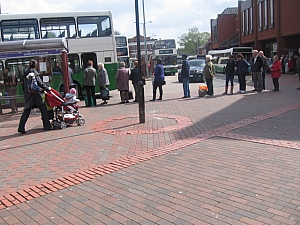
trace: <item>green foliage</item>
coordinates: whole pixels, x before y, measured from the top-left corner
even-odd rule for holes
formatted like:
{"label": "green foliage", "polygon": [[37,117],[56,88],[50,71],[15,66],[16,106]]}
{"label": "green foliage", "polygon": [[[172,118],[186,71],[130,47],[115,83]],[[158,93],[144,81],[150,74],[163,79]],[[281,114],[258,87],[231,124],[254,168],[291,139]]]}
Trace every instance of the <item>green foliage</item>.
{"label": "green foliage", "polygon": [[185,33],[179,37],[179,39],[178,43],[180,47],[179,48],[179,52],[191,55],[196,55],[197,53],[197,47],[202,45],[206,43],[210,38],[211,36],[209,32],[200,32],[198,28],[197,27],[193,27],[189,29],[187,33]]}

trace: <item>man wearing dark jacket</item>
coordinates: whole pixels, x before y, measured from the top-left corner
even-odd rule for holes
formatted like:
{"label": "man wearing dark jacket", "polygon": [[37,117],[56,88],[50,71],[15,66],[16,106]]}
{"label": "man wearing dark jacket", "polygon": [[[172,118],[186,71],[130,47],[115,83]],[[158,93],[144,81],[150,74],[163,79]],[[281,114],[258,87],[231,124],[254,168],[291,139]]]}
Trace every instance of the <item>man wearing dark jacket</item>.
{"label": "man wearing dark jacket", "polygon": [[182,56],[182,65],[181,74],[183,85],[184,96],[181,98],[189,98],[190,96],[189,81],[190,69],[190,65],[188,59],[187,61],[187,56],[188,55],[184,54]]}
{"label": "man wearing dark jacket", "polygon": [[262,69],[263,65],[263,59],[258,55],[258,51],[257,50],[253,50],[253,58],[251,59],[252,77],[254,85],[254,90],[252,91],[256,91],[261,92],[263,89]]}

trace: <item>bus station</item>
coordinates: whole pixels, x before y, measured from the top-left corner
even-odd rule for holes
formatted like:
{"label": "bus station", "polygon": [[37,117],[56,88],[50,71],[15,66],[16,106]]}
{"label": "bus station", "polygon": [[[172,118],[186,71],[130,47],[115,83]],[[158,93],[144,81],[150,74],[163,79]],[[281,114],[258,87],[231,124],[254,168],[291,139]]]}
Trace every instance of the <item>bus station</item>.
{"label": "bus station", "polygon": [[[20,100],[24,98],[22,94],[23,92],[23,76],[29,65],[29,61],[32,59],[36,59],[38,63],[38,71],[40,75],[43,82],[50,86],[55,86],[55,82],[59,82],[63,83],[65,92],[68,92],[69,88],[68,65],[68,61],[67,54],[68,49],[67,42],[65,38],[57,38],[59,39],[36,40],[31,40],[8,42],[0,42],[0,60],[5,60],[6,66],[10,68],[10,71],[15,74],[18,78],[18,82],[17,91],[15,96],[0,96],[0,114],[2,114],[2,107],[1,100],[10,100],[16,98]],[[51,59],[58,56],[62,59],[62,65],[61,72],[57,76],[53,71],[53,67]],[[5,87],[3,73],[0,76],[0,81],[3,86],[3,90]]]}

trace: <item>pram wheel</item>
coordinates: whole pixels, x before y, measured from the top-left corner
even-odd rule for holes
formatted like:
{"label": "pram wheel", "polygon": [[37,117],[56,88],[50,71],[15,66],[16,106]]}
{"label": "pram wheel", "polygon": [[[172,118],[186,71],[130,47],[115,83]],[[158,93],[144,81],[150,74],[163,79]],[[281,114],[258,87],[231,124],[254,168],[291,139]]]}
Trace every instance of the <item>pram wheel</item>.
{"label": "pram wheel", "polygon": [[53,122],[52,120],[52,125],[55,129],[60,128],[60,123],[58,121],[54,120]]}
{"label": "pram wheel", "polygon": [[60,122],[60,127],[61,129],[65,129],[67,126],[67,124],[63,121]]}
{"label": "pram wheel", "polygon": [[77,125],[79,126],[83,126],[85,124],[85,120],[82,118],[78,118],[76,121]]}

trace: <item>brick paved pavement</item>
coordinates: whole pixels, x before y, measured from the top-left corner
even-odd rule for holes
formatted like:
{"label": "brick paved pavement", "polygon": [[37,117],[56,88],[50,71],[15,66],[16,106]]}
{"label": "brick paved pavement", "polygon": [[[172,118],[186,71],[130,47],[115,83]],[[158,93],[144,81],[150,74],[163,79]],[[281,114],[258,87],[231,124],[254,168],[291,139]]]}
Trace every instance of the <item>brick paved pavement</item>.
{"label": "brick paved pavement", "polygon": [[[0,181],[1,196],[6,195],[2,200],[2,206],[16,205],[0,211],[0,222],[12,224],[22,222],[26,224],[94,223],[121,224],[171,224],[206,224],[263,224],[300,224],[299,168],[300,157],[299,150],[299,139],[297,135],[297,119],[299,92],[295,91],[297,76],[286,76],[281,79],[281,92],[250,93],[246,95],[220,96],[221,88],[216,88],[216,97],[211,99],[192,98],[187,100],[181,100],[181,84],[173,82],[174,78],[170,77],[165,88],[165,97],[163,102],[147,103],[147,124],[133,126],[136,122],[127,115],[134,115],[137,109],[137,104],[117,105],[118,99],[114,97],[108,106],[88,109],[80,108],[88,123],[82,127],[72,127],[63,131],[43,132],[39,129],[39,117],[30,118],[28,135],[21,136],[15,134],[18,116],[4,116],[0,118],[1,136],[0,155],[2,163]],[[92,130],[95,125],[105,119],[110,122],[105,127],[120,132],[125,132],[124,125],[133,133],[119,135]],[[177,116],[187,118],[185,125],[176,130],[167,128],[175,125]],[[144,130],[156,131],[166,129],[162,132],[133,132]],[[198,84],[192,84],[193,92],[195,95]],[[124,123],[112,118],[122,118]],[[147,93],[151,93],[149,84]],[[277,130],[272,127],[282,127]]]}

